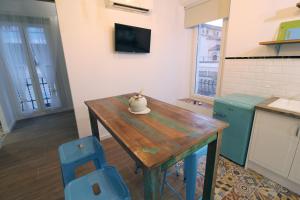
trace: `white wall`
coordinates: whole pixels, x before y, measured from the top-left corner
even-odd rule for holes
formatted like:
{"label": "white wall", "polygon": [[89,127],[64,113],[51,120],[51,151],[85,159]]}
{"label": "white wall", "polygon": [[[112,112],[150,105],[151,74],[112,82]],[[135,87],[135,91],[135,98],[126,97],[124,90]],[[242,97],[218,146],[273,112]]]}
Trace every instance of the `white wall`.
{"label": "white wall", "polygon": [[[276,39],[280,23],[286,21],[295,20],[299,20],[300,14],[300,9],[296,7],[296,3],[300,1],[298,0],[236,0],[231,0],[230,18],[228,28],[227,41],[226,56],[266,56],[275,55],[274,47],[260,46],[258,43],[262,41],[268,41]],[[286,45],[282,47],[281,55],[300,55],[300,46],[296,44],[297,45]]]}
{"label": "white wall", "polygon": [[[261,41],[276,40],[276,36],[280,23],[284,21],[299,20],[300,14],[300,10],[295,6],[298,0],[254,0],[250,1],[232,0],[227,41],[226,56],[238,57],[239,56],[276,56],[274,46],[269,47],[257,45]],[[299,79],[300,73],[300,59],[260,59],[256,60],[225,60],[222,85],[222,95],[237,92],[263,96],[296,97],[300,96],[300,83]],[[300,44],[286,45],[282,46],[280,55],[300,55]]]}
{"label": "white wall", "polygon": [[[184,29],[184,11],[178,0],[154,0],[154,5],[153,12],[149,15],[133,13],[105,8],[104,1],[94,0],[57,0],[56,2],[62,39],[66,60],[78,127],[81,137],[90,133],[90,129],[87,110],[84,104],[84,100],[99,98],[131,92],[139,91],[143,87],[145,94],[175,104],[175,100],[189,95],[189,84],[191,60],[191,30]],[[113,50],[113,28],[115,22],[148,28],[152,29],[151,54],[127,54],[115,53]]]}

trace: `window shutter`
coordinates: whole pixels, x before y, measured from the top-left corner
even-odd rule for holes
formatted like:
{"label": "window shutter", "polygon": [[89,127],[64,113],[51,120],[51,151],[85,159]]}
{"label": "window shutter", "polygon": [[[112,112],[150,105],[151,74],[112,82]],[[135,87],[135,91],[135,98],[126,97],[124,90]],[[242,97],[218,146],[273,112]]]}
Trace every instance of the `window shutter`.
{"label": "window shutter", "polygon": [[199,0],[200,2],[199,4],[194,4],[196,5],[188,7],[190,6],[185,7],[185,27],[188,28],[196,26],[196,25],[219,19],[228,17],[229,16],[230,8],[230,0],[212,0],[204,1]]}

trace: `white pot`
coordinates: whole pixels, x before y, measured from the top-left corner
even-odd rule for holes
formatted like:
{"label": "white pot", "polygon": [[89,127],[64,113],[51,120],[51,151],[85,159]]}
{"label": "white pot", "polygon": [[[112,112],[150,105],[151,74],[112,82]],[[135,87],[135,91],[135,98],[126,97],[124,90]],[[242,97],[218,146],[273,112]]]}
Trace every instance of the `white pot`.
{"label": "white pot", "polygon": [[147,110],[147,102],[146,98],[141,95],[136,95],[132,97],[129,100],[129,106],[132,112],[141,112],[145,110],[146,108]]}

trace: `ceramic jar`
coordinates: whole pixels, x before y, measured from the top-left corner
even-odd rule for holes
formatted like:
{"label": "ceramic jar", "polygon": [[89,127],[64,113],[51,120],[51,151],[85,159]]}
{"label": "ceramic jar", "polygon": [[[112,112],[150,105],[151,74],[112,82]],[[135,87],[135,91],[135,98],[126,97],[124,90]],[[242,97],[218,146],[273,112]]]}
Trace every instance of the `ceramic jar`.
{"label": "ceramic jar", "polygon": [[145,97],[139,94],[134,96],[129,99],[129,106],[131,111],[134,112],[141,112],[145,110],[146,108],[147,110],[147,101]]}

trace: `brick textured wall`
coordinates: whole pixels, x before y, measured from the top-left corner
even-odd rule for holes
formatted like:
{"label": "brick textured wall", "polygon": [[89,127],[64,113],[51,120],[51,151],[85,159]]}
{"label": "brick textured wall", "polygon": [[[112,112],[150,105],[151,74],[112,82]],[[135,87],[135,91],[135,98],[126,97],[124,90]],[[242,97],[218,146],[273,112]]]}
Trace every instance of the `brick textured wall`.
{"label": "brick textured wall", "polygon": [[222,86],[222,90],[221,94],[223,95],[236,92],[255,95],[263,96],[267,97],[274,96],[300,99],[300,59],[244,59],[240,60],[226,60],[224,66]]}

